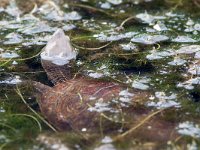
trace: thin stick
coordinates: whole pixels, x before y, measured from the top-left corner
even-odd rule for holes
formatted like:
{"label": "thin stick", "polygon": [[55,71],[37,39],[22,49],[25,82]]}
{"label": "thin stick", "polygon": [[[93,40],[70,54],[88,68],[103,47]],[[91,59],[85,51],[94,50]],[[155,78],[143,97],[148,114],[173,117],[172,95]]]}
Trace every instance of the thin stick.
{"label": "thin stick", "polygon": [[118,121],[114,120],[111,118],[107,116],[103,113],[101,113],[100,116],[101,116],[108,120],[112,122],[124,124],[129,122],[126,122],[122,120],[123,121]]}
{"label": "thin stick", "polygon": [[134,131],[145,123],[150,119],[164,110],[165,109],[161,109],[151,114],[141,121],[140,123],[133,127],[129,130],[125,132],[124,133],[117,136],[113,139],[113,141],[117,141],[123,138]]}
{"label": "thin stick", "polygon": [[64,14],[64,12],[60,10],[59,6],[55,4],[56,3],[50,0],[46,1],[52,6],[53,6],[60,16],[63,16]]}
{"label": "thin stick", "polygon": [[9,144],[15,140],[12,140],[4,143],[0,146],[0,150],[2,150]]}
{"label": "thin stick", "polygon": [[[14,60],[15,61],[23,61],[31,59],[36,57],[39,56],[42,51],[42,49],[40,52],[30,57],[24,58],[12,59],[13,58],[9,59],[9,62],[10,61]],[[7,63],[8,60],[6,59],[0,59],[0,63],[2,60],[3,62],[6,61]]]}
{"label": "thin stick", "polygon": [[57,130],[50,124],[42,117],[33,109],[30,107],[22,95],[17,85],[16,88],[16,92],[20,97],[21,99],[28,108],[40,119],[50,128],[55,132],[57,132]]}
{"label": "thin stick", "polygon": [[83,104],[83,97],[82,96],[79,92],[77,93],[80,99],[80,104]]}
{"label": "thin stick", "polygon": [[90,10],[99,12],[105,14],[109,16],[113,16],[111,17],[115,16],[110,14],[112,13],[107,13],[107,12],[101,9],[96,8],[88,5],[78,4],[70,3],[69,5],[77,7],[85,8]]}
{"label": "thin stick", "polygon": [[120,24],[120,26],[118,27],[123,28],[125,24],[129,21],[136,18],[134,17],[136,16],[131,16],[127,18]]}
{"label": "thin stick", "polygon": [[87,48],[79,46],[75,44],[72,44],[73,46],[79,49],[93,50],[99,50],[104,48],[111,44],[113,42],[110,42],[102,46],[94,48]]}
{"label": "thin stick", "polygon": [[81,37],[76,37],[71,39],[70,41],[75,41],[80,39],[91,38],[95,38],[92,36],[79,36]]}
{"label": "thin stick", "polygon": [[[7,60],[2,64],[0,66],[1,67],[5,65],[11,61],[13,59],[11,58]],[[1,58],[0,60],[1,62]]]}
{"label": "thin stick", "polygon": [[200,7],[200,2],[197,0],[193,0],[193,2],[199,9]]}
{"label": "thin stick", "polygon": [[100,128],[100,132],[102,139],[104,135],[103,130],[102,119],[102,115],[99,116],[100,118],[99,124]]}

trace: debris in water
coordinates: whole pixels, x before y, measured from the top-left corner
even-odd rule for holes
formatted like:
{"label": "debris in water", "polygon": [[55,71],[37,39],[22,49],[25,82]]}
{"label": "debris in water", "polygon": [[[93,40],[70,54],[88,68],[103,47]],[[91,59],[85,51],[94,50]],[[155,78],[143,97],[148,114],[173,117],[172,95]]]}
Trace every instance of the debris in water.
{"label": "debris in water", "polygon": [[174,51],[172,50],[165,50],[161,51],[157,50],[153,50],[149,52],[151,53],[149,54],[145,57],[149,60],[157,60],[165,58],[171,56],[175,55]]}
{"label": "debris in water", "polygon": [[193,43],[198,41],[191,38],[192,37],[184,36],[178,36],[174,39],[172,39],[173,42],[184,43]]}
{"label": "debris in water", "polygon": [[159,22],[153,26],[154,29],[158,31],[163,31],[170,30],[164,25],[166,24],[164,24],[160,22]]}
{"label": "debris in water", "polygon": [[19,63],[17,61],[13,61],[12,63],[13,65],[17,65]]}
{"label": "debris in water", "polygon": [[43,18],[48,20],[59,21],[63,21],[76,20],[80,20],[82,18],[79,14],[78,12],[74,11],[66,13],[64,12],[58,7],[57,6],[54,2],[53,5],[52,5],[48,3],[47,3],[43,5],[39,8],[39,12],[38,13],[43,15]]}
{"label": "debris in water", "polygon": [[9,44],[18,44],[22,42],[23,41],[23,37],[20,35],[16,33],[10,33],[4,38],[9,40],[3,42],[3,44],[6,44],[4,45]]}
{"label": "debris in water", "polygon": [[114,5],[118,5],[122,3],[122,0],[107,0],[108,2]]}
{"label": "debris in water", "polygon": [[188,72],[194,75],[200,75],[200,64],[196,64],[192,65],[189,69]]}
{"label": "debris in water", "polygon": [[53,32],[57,30],[57,28],[55,27],[51,27],[45,23],[43,22],[35,22],[37,23],[32,23],[32,24],[21,29],[18,29],[18,31],[24,34],[29,35],[34,35],[40,33],[49,32]]}
{"label": "debris in water", "polygon": [[15,77],[11,77],[3,81],[0,81],[0,83],[13,84],[17,84],[22,82],[22,79],[21,81],[20,76],[13,76]]}
{"label": "debris in water", "polygon": [[143,23],[146,23],[151,25],[152,24],[157,20],[162,20],[167,18],[164,16],[153,16],[149,14],[146,12],[145,13],[141,13],[136,15],[136,18],[140,19]]}
{"label": "debris in water", "polygon": [[64,31],[68,31],[76,28],[76,26],[72,24],[67,24],[69,25],[65,25],[62,27]]}
{"label": "debris in water", "polygon": [[16,58],[20,56],[16,53],[14,52],[3,52],[5,53],[1,53],[0,56],[0,57],[5,58]]}
{"label": "debris in water", "polygon": [[100,7],[104,9],[110,9],[111,8],[111,4],[107,2],[103,3],[102,3]]}
{"label": "debris in water", "polygon": [[112,138],[108,137],[110,136],[105,136],[102,140],[101,142],[105,144],[110,143],[113,141]]}
{"label": "debris in water", "polygon": [[136,34],[138,33],[136,32],[132,32],[120,33],[113,31],[106,31],[105,33],[103,32],[99,33],[101,34],[96,34],[92,36],[96,38],[99,40],[104,42],[107,41],[116,41],[127,38],[131,38]]}
{"label": "debris in water", "polygon": [[168,37],[164,35],[151,35],[145,34],[142,34],[138,35],[132,38],[131,41],[137,43],[145,44],[147,45],[156,44],[156,43],[165,41],[169,40],[169,37]]}
{"label": "debris in water", "polygon": [[107,103],[103,102],[100,98],[97,103],[96,102],[94,107],[91,107],[87,109],[91,112],[97,111],[95,112],[105,112],[108,111],[109,112],[113,109],[109,107],[109,103]]}
{"label": "debris in water", "polygon": [[175,57],[174,60],[168,63],[169,65],[176,66],[184,65],[187,61],[178,57]]}
{"label": "debris in water", "polygon": [[194,25],[194,29],[198,31],[200,31],[200,23],[199,25],[198,23]]}
{"label": "debris in water", "polygon": [[194,58],[196,59],[200,59],[200,51],[198,51],[197,53],[196,51]]}
{"label": "debris in water", "polygon": [[11,16],[16,17],[17,20],[20,20],[20,16],[22,13],[17,6],[16,1],[14,0],[10,0],[10,6],[9,4],[5,10],[5,12]]}
{"label": "debris in water", "polygon": [[180,103],[173,100],[177,99],[175,98],[177,97],[176,94],[173,93],[169,96],[168,96],[163,92],[155,92],[155,96],[158,100],[159,101],[154,100],[156,101],[151,101],[147,102],[147,106],[152,107],[156,107],[158,109],[166,108],[171,107],[175,107],[179,108],[180,107]]}
{"label": "debris in water", "polygon": [[137,89],[145,90],[149,89],[149,86],[147,84],[149,83],[150,79],[144,78],[142,79],[138,79],[133,81],[132,86],[133,87]]}
{"label": "debris in water", "polygon": [[200,51],[200,45],[189,45],[187,46],[183,46],[179,49],[175,52],[177,53],[182,54],[190,54]]}
{"label": "debris in water", "polygon": [[165,99],[169,100],[176,99],[177,96],[175,96],[177,95],[173,93],[169,96],[166,95],[165,92],[155,92],[155,96],[160,99]]}
{"label": "debris in water", "polygon": [[105,144],[103,145],[102,145],[94,149],[95,150],[116,150],[114,146],[111,144]]}
{"label": "debris in water", "polygon": [[87,71],[89,72],[88,75],[89,76],[93,78],[100,78],[104,76],[104,74],[102,73],[94,72],[91,70],[92,71]]}
{"label": "debris in water", "polygon": [[200,85],[200,77],[195,77],[197,78],[193,78],[186,81],[182,83],[179,83],[178,82],[177,87],[182,87],[188,90],[190,90],[194,89],[194,86],[192,85]]}
{"label": "debris in water", "polygon": [[37,142],[38,141],[43,144],[49,149],[54,150],[68,150],[70,149],[57,138],[55,137],[49,137],[51,136],[41,134],[41,136],[40,134],[37,138]]}
{"label": "debris in water", "polygon": [[148,101],[147,106],[152,107],[157,107],[155,108],[160,109],[172,107],[180,107],[180,103],[176,102],[172,100],[161,100],[157,102],[149,102]]}
{"label": "debris in water", "polygon": [[119,96],[127,97],[131,97],[135,95],[134,94],[129,92],[128,93],[128,89],[126,90],[120,91]]}
{"label": "debris in water", "polygon": [[178,132],[179,133],[183,135],[191,136],[195,138],[200,138],[200,129],[199,125],[195,125],[194,123],[187,121],[186,122],[180,123],[177,128]]}
{"label": "debris in water", "polygon": [[134,50],[135,51],[137,47],[136,46],[136,45],[130,42],[131,43],[125,44],[120,44],[120,46],[121,46],[123,50],[128,50],[126,51]]}

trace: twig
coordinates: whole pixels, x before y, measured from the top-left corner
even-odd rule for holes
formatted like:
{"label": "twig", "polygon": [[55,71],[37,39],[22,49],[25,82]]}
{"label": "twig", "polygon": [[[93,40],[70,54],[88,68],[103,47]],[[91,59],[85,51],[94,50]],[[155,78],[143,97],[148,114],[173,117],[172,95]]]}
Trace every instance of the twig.
{"label": "twig", "polygon": [[16,140],[12,140],[4,143],[0,146],[0,150],[4,150],[2,149],[4,148],[9,144],[14,141]]}
{"label": "twig", "polygon": [[102,139],[104,135],[103,130],[102,119],[102,115],[99,116],[100,118],[99,124],[100,128],[100,132]]}
{"label": "twig", "polygon": [[107,13],[107,12],[101,9],[93,7],[88,5],[80,4],[69,3],[69,5],[76,7],[79,7],[87,9],[98,12],[105,14],[112,17],[115,16],[110,14],[112,13]]}
{"label": "twig", "polygon": [[30,57],[25,58],[13,59],[12,58],[8,60],[6,59],[0,59],[0,63],[2,61],[3,63],[5,60],[7,64],[8,62],[7,61],[13,61],[11,60],[18,61],[23,61],[31,59],[36,57],[39,56],[42,51],[42,49],[40,52]]}
{"label": "twig", "polygon": [[30,107],[22,95],[17,85],[16,88],[16,92],[20,97],[21,99],[28,108],[40,119],[50,128],[55,132],[57,132],[57,130],[50,124],[42,117],[33,109]]}
{"label": "twig", "polygon": [[104,48],[111,44],[113,42],[110,42],[102,46],[94,48],[87,48],[79,46],[75,44],[72,44],[73,46],[79,49],[93,50],[99,50]]}
{"label": "twig", "polygon": [[196,0],[193,0],[193,2],[199,9],[200,7],[200,1]]}
{"label": "twig", "polygon": [[[13,59],[11,58],[7,60],[2,64],[0,66],[1,67],[5,65],[11,61]],[[1,62],[1,58],[0,60]]]}
{"label": "twig", "polygon": [[151,114],[144,119],[138,124],[127,131],[122,134],[119,135],[114,138],[113,141],[117,141],[123,138],[131,133],[141,126],[145,123],[150,119],[164,110],[166,109],[161,109]]}
{"label": "twig", "polygon": [[129,122],[125,122],[122,120],[123,121],[118,121],[114,120],[111,118],[107,116],[103,113],[99,114],[106,119],[112,122],[124,124],[124,123],[128,123]]}
{"label": "twig", "polygon": [[81,37],[76,37],[71,39],[70,41],[75,41],[79,39],[91,38],[95,38],[92,36],[79,36]]}
{"label": "twig", "polygon": [[129,21],[136,18],[134,17],[136,16],[131,16],[127,18],[120,24],[120,26],[118,27],[123,28],[125,24]]}

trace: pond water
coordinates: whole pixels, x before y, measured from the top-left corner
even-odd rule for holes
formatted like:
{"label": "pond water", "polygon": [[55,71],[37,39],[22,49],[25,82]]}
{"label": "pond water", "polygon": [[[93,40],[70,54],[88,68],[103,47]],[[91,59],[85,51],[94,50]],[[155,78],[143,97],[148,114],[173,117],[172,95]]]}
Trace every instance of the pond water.
{"label": "pond water", "polygon": [[[0,149],[41,150],[49,149],[56,150],[62,150],[75,149],[79,150],[92,149],[98,150],[145,149],[182,149],[195,150],[200,149],[200,28],[200,0],[99,0],[0,0],[0,117]],[[70,38],[73,46],[78,54],[74,68],[74,72],[86,77],[100,81],[111,81],[128,86],[126,90],[120,91],[118,99],[114,99],[110,102],[98,101],[87,111],[101,113],[100,124],[97,128],[102,133],[87,133],[87,129],[83,127],[80,132],[69,130],[60,132],[55,129],[53,124],[48,123],[40,111],[32,81],[40,82],[47,85],[52,86],[40,62],[40,52],[55,31],[60,28],[61,27]],[[130,89],[136,89],[140,92],[148,93],[148,97],[138,96],[133,105],[130,98],[134,96]],[[131,114],[127,114],[122,110],[134,108]],[[105,122],[112,122],[112,126],[107,127]],[[121,109],[112,108],[113,104]],[[100,128],[109,128],[105,132]],[[91,96],[91,100],[96,98]]]}

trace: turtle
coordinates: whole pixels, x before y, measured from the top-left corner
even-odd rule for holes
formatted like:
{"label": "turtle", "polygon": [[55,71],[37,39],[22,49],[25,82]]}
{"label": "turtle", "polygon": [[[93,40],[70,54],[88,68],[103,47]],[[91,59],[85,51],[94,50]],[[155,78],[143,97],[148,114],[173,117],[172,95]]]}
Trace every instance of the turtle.
{"label": "turtle", "polygon": [[[151,113],[152,111],[142,106],[137,106],[136,102],[148,99],[150,95],[150,91],[144,91],[136,89],[130,88],[125,84],[117,83],[117,82],[91,78],[83,75],[74,77],[72,72],[73,62],[76,59],[77,53],[71,45],[69,37],[65,35],[64,31],[62,29],[58,29],[52,36],[43,50],[41,54],[41,63],[49,79],[55,86],[50,87],[39,82],[32,82],[37,92],[37,99],[41,112],[46,119],[59,131],[74,130],[78,132],[97,133],[101,132],[102,128],[99,128],[103,126],[104,132],[116,131],[120,128],[128,129],[134,124],[136,124]],[[146,123],[143,129],[145,135],[148,124],[153,128],[152,132],[148,130],[150,140],[154,134],[157,140],[165,139],[163,140],[169,139],[171,133],[174,129],[174,123],[164,121],[161,116],[159,117],[155,117],[153,120]],[[127,116],[125,121],[123,116]],[[161,132],[154,132],[159,130]]]}

